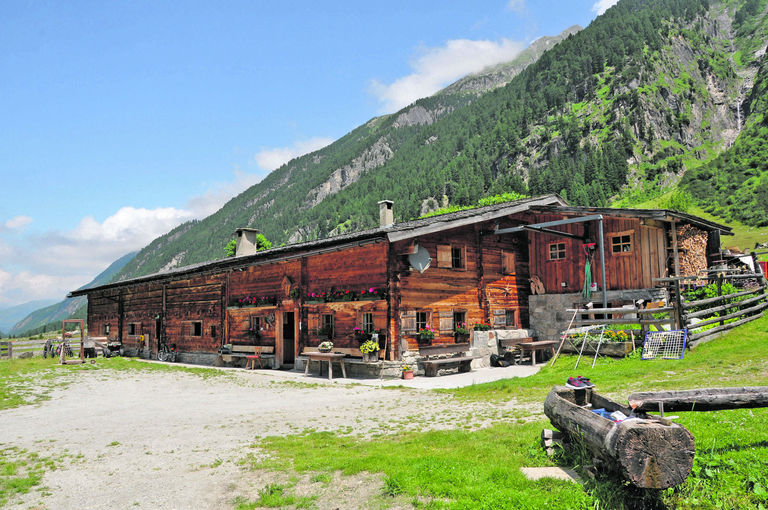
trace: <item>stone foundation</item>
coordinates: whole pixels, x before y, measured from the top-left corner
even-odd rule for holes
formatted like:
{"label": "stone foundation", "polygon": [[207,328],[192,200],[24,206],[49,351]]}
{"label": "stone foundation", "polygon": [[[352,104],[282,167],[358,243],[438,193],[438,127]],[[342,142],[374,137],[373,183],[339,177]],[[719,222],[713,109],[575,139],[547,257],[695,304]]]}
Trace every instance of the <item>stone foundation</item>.
{"label": "stone foundation", "polygon": [[[562,332],[566,330],[573,316],[573,312],[566,312],[567,309],[573,309],[580,303],[583,307],[584,300],[580,292],[571,294],[555,294],[533,295],[529,296],[529,308],[530,326],[536,332],[537,340],[559,340]],[[609,304],[619,305],[633,302],[642,298],[645,302],[667,300],[665,289],[638,289],[636,290],[608,291],[606,297]],[[602,292],[592,292],[590,301],[601,307],[602,299]],[[599,313],[599,308],[594,308],[595,313]]]}

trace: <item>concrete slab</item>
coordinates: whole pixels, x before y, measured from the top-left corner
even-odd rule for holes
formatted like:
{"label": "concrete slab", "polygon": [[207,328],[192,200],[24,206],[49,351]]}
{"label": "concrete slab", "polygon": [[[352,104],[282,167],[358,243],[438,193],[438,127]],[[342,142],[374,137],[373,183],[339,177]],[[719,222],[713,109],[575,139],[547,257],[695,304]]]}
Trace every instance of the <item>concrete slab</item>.
{"label": "concrete slab", "polygon": [[574,482],[575,483],[583,483],[582,478],[574,471],[572,469],[556,467],[521,467],[521,472],[529,479],[534,481],[544,478],[551,478]]}

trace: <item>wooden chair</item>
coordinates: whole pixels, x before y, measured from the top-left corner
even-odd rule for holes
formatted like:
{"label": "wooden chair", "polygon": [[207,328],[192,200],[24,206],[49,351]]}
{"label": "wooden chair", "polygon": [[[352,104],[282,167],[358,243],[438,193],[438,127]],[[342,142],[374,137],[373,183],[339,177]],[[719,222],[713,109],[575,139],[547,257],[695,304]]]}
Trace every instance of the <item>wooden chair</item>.
{"label": "wooden chair", "polygon": [[260,368],[262,368],[261,360],[262,346],[254,346],[254,354],[245,356],[246,360],[246,364],[245,369],[247,370],[251,369],[255,369],[256,362],[258,362]]}

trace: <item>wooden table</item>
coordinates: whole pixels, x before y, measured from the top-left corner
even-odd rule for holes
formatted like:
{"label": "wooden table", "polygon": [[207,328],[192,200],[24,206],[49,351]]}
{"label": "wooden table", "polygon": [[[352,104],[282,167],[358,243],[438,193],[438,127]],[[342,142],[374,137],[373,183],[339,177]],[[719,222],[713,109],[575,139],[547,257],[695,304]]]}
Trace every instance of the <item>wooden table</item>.
{"label": "wooden table", "polygon": [[554,351],[555,346],[559,343],[556,341],[535,341],[531,342],[521,342],[516,344],[522,351],[522,355],[524,356],[526,351],[531,351],[531,365],[534,366],[536,365],[536,352],[540,351],[549,350]]}
{"label": "wooden table", "polygon": [[346,378],[345,368],[343,358],[347,355],[343,353],[327,353],[314,352],[310,353],[304,353],[307,358],[305,370],[305,375],[308,375],[309,367],[311,361],[316,361],[321,362],[320,369],[321,374],[323,360],[324,361],[328,361],[328,376],[329,380],[332,380],[332,365],[333,361],[337,361],[340,364],[342,372],[344,378]]}

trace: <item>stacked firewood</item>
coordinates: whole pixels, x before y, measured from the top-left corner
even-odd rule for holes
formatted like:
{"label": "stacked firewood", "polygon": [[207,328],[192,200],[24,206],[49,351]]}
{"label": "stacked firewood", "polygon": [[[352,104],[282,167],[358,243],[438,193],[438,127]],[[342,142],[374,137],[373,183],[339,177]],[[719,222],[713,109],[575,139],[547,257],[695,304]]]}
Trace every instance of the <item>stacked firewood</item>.
{"label": "stacked firewood", "polygon": [[707,269],[707,261],[706,254],[708,237],[706,232],[688,224],[684,224],[677,228],[676,232],[677,236],[679,256],[679,270],[681,275],[696,275]]}

